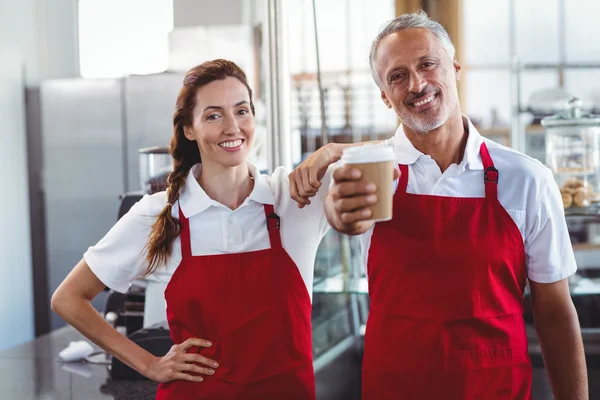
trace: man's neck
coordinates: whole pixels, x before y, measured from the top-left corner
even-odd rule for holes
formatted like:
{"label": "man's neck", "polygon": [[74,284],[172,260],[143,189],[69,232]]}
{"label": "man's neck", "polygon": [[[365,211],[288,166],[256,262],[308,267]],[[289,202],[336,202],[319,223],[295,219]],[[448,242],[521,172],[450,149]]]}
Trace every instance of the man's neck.
{"label": "man's neck", "polygon": [[442,173],[452,164],[459,164],[463,158],[468,136],[468,132],[463,123],[462,115],[458,112],[446,121],[443,125],[436,129],[424,134],[416,133],[407,127],[403,126],[404,131],[407,137],[416,149],[425,154],[430,156],[438,165]]}

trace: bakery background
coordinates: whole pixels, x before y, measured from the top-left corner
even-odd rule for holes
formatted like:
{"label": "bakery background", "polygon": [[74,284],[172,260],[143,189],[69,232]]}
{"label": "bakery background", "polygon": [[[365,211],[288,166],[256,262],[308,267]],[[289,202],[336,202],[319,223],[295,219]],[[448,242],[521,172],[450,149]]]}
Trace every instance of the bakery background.
{"label": "bakery background", "polygon": [[[560,187],[580,273],[572,278],[571,292],[580,316],[591,376],[600,369],[600,167],[600,47],[600,4],[595,0],[314,0],[285,1],[269,0],[115,0],[0,0],[0,138],[0,156],[1,176],[3,214],[0,229],[0,327],[0,348],[10,352],[16,348],[43,348],[43,357],[26,362],[21,376],[33,376],[32,390],[49,396],[70,385],[103,388],[107,396],[128,386],[105,385],[106,373],[98,377],[94,371],[67,372],[54,365],[54,358],[66,345],[64,322],[50,312],[50,295],[90,245],[97,241],[141,195],[160,189],[171,163],[164,151],[172,132],[171,113],[184,71],[207,58],[226,57],[238,62],[249,74],[257,100],[257,131],[252,158],[266,172],[274,165],[293,166],[324,143],[390,138],[397,126],[396,117],[385,108],[368,69],[368,45],[383,23],[401,13],[422,8],[446,26],[455,44],[462,71],[459,90],[464,113],[469,116],[483,135],[535,157],[549,167]],[[351,399],[357,388],[344,384],[349,376],[359,383],[362,336],[368,312],[366,284],[357,240],[331,232],[322,242],[315,265],[313,324],[315,365],[319,395],[325,399]],[[159,282],[139,281],[126,296],[104,291],[93,305],[123,332],[144,339],[162,332],[142,330],[160,322],[161,294]],[[536,400],[549,394],[545,375],[537,371]],[[539,354],[535,336],[530,334],[530,353]]]}

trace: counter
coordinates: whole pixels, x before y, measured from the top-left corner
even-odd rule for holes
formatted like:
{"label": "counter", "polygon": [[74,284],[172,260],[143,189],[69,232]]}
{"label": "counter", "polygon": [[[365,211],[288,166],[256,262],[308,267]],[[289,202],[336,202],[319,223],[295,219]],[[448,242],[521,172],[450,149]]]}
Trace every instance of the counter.
{"label": "counter", "polygon": [[[137,400],[153,399],[157,384],[149,381],[111,381],[105,366],[85,364],[61,364],[56,361],[56,355],[72,341],[81,340],[82,336],[70,327],[64,327],[18,347],[0,352],[0,395],[1,399],[20,400],[94,400],[98,399]],[[316,376],[318,400],[360,400],[360,346],[356,346],[336,357],[329,366],[320,369]],[[538,356],[534,358],[534,384],[533,392],[535,400],[552,400],[550,387]],[[595,360],[589,360],[590,399],[600,399],[600,363]],[[339,382],[344,382],[344,387],[334,387]],[[78,372],[68,372],[68,368]]]}
{"label": "counter", "polygon": [[[71,327],[64,327],[18,347],[0,352],[0,395],[1,399],[20,400],[91,400],[102,399],[137,400],[154,399],[157,384],[149,381],[110,381],[106,365],[82,364],[61,364],[56,361],[57,354],[72,341],[81,340],[82,336]],[[72,368],[73,372],[69,372],[66,368]]]}

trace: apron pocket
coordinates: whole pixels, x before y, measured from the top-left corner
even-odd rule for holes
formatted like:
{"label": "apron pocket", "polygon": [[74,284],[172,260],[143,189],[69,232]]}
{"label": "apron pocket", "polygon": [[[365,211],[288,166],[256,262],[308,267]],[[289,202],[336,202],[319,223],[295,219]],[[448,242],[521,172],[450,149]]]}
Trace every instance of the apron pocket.
{"label": "apron pocket", "polygon": [[512,392],[513,384],[513,365],[512,348],[490,348],[488,349],[464,350],[447,352],[444,363],[444,371],[442,375],[440,384],[446,385],[449,393],[461,394],[456,398],[468,399],[513,400]]}
{"label": "apron pocket", "polygon": [[488,349],[451,351],[445,354],[437,353],[415,354],[406,349],[401,350],[383,349],[379,356],[366,361],[363,371],[372,390],[382,386],[387,388],[387,393],[405,393],[407,399],[440,398],[447,400],[513,400],[513,381],[514,369],[511,349]]}

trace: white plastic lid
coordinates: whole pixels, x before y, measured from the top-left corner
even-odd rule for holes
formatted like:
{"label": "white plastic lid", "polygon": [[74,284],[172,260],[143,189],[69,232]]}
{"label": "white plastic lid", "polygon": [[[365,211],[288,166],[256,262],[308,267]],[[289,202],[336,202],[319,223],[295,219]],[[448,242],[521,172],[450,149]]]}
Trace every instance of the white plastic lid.
{"label": "white plastic lid", "polygon": [[345,164],[355,164],[370,163],[388,161],[395,161],[395,154],[393,148],[390,146],[382,144],[369,144],[371,143],[360,146],[346,148],[343,152],[341,159]]}

